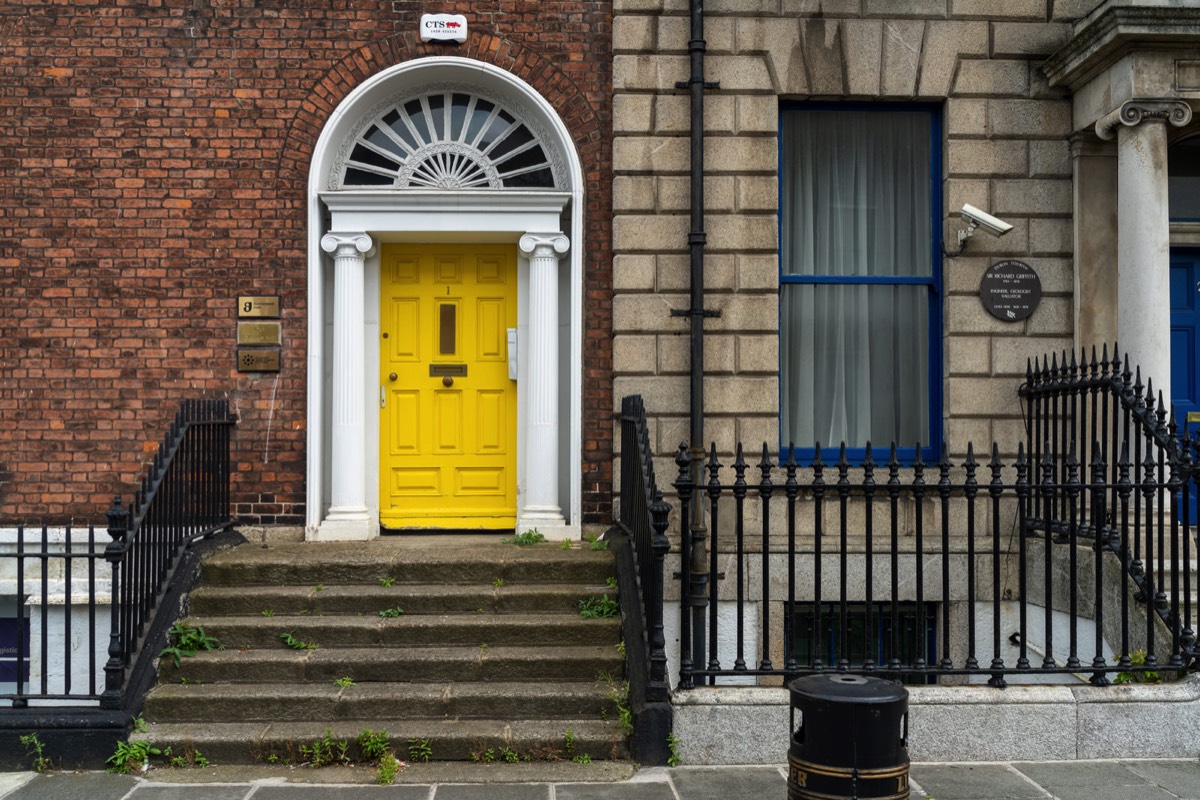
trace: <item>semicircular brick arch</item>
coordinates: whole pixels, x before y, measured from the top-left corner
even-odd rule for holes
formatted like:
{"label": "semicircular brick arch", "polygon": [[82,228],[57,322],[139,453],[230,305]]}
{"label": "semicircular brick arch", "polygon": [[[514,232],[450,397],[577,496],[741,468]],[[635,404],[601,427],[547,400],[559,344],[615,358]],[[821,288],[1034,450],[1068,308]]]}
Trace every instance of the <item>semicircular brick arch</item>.
{"label": "semicircular brick arch", "polygon": [[[296,192],[295,199],[301,200],[307,184],[309,167],[315,145],[327,120],[346,96],[370,76],[392,65],[420,58],[448,54],[444,45],[433,46],[420,42],[415,34],[403,33],[380,39],[351,52],[331,67],[313,87],[290,123],[276,172],[276,189],[287,193]],[[584,163],[608,162],[607,155],[597,148],[607,147],[602,134],[601,119],[588,96],[556,65],[533,50],[489,33],[478,33],[454,51],[453,55],[477,60],[503,68],[533,86],[556,111],[566,126]]]}

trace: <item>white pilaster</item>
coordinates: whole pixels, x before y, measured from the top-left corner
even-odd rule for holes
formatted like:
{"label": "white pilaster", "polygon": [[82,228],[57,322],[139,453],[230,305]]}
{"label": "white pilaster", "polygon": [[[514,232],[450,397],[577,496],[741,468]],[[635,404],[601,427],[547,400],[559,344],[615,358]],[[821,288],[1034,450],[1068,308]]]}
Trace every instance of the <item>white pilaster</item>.
{"label": "white pilaster", "polygon": [[1117,334],[1120,347],[1129,357],[1131,365],[1140,366],[1143,380],[1152,378],[1154,390],[1169,404],[1171,397],[1169,250],[1170,246],[1166,123],[1183,127],[1193,115],[1187,103],[1175,100],[1131,100],[1096,122],[1096,132],[1102,139],[1111,139],[1115,132],[1118,144]]}
{"label": "white pilaster", "polygon": [[517,532],[536,527],[563,526],[565,522],[559,502],[559,368],[558,313],[559,291],[559,259],[569,248],[569,239],[560,232],[550,233],[527,233],[519,239],[519,248],[529,259],[529,299],[528,332],[522,355],[527,364],[527,422],[526,426],[525,491],[519,500]]}
{"label": "white pilaster", "polygon": [[374,252],[374,244],[370,236],[362,232],[331,232],[321,238],[321,248],[334,256],[334,309],[332,397],[331,507],[318,532],[318,539],[366,539],[371,537],[370,514],[367,507],[365,474],[366,444],[363,394],[365,385],[365,340],[363,326],[365,259]]}

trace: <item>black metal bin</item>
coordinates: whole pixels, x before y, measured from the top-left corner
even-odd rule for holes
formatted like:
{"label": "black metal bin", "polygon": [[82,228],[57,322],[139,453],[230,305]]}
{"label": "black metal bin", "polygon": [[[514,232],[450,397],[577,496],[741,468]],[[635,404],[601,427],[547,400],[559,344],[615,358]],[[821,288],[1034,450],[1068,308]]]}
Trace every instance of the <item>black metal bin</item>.
{"label": "black metal bin", "polygon": [[[909,796],[909,764],[907,748],[907,690],[897,683],[877,678],[828,673],[795,679],[789,686],[793,719],[793,733],[789,753],[788,800],[832,800],[836,798],[885,798],[889,800],[907,800]],[[794,725],[796,711],[802,715],[800,727]]]}

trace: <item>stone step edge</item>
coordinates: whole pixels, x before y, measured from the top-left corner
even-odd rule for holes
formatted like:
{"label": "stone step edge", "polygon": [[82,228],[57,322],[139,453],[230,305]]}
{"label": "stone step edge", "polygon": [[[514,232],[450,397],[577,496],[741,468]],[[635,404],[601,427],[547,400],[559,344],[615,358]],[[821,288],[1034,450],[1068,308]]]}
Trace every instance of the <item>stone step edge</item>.
{"label": "stone step edge", "polygon": [[[498,759],[501,747],[509,747],[536,760],[560,761],[571,752],[585,754],[595,759],[622,759],[628,757],[626,738],[615,721],[579,719],[495,720],[413,719],[333,720],[309,723],[283,722],[239,723],[151,723],[142,737],[158,746],[203,752],[213,763],[302,763],[301,747],[329,737],[336,741],[346,740],[349,757],[359,756],[357,738],[364,731],[387,731],[393,749],[403,761],[410,745],[425,742],[434,761],[468,761],[490,748]],[[568,730],[572,744],[568,747]]]}

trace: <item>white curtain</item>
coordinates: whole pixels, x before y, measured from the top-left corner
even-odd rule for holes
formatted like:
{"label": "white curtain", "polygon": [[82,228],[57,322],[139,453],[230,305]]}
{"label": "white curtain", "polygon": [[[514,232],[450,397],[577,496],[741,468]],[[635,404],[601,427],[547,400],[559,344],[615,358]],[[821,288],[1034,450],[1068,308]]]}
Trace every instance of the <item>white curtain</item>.
{"label": "white curtain", "polygon": [[[853,278],[931,277],[930,118],[926,112],[821,111],[785,111],[782,125],[781,202],[781,383],[783,440],[802,447],[847,445],[852,447],[897,445],[910,447],[929,442],[929,305],[932,293],[928,284],[854,283]],[[787,278],[849,278],[850,282],[787,282]]]}

